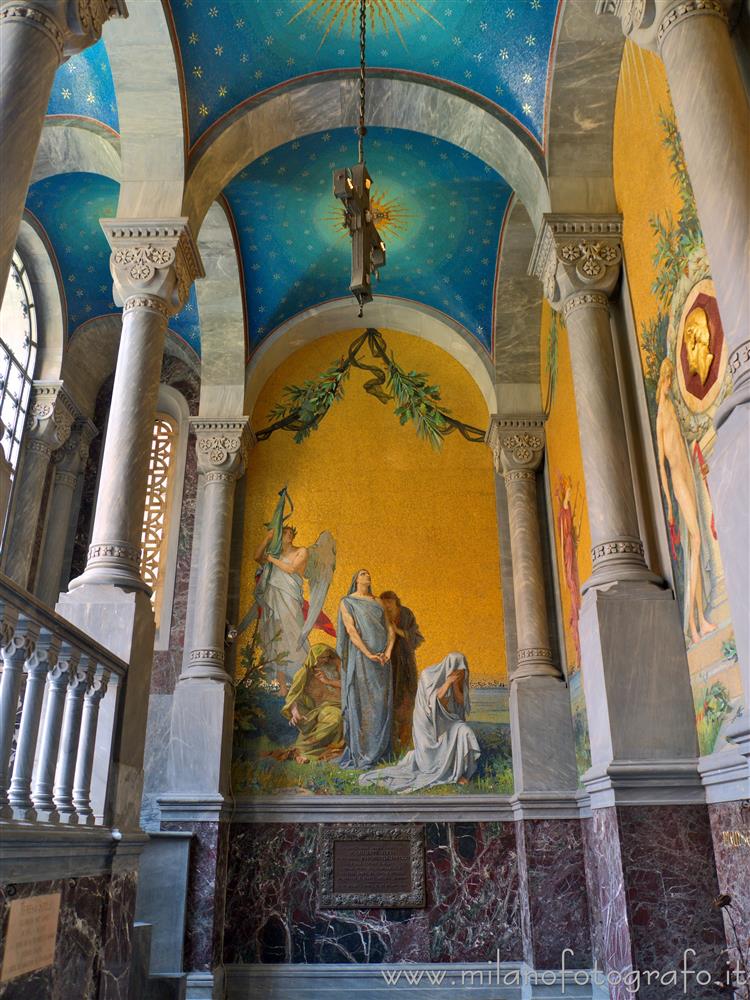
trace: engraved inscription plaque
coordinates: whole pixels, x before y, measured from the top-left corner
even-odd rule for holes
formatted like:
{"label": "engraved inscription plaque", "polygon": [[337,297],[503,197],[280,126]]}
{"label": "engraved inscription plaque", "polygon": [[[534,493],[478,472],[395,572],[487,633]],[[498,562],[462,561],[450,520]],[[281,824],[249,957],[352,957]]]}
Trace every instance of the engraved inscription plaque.
{"label": "engraved inscription plaque", "polygon": [[424,830],[420,825],[363,823],[359,824],[326,824],[320,826],[320,905],[332,908],[374,907],[421,907],[425,905],[424,870]]}
{"label": "engraved inscription plaque", "polygon": [[61,892],[27,898],[15,899],[10,903],[4,956],[0,982],[6,982],[21,975],[53,965],[61,899]]}

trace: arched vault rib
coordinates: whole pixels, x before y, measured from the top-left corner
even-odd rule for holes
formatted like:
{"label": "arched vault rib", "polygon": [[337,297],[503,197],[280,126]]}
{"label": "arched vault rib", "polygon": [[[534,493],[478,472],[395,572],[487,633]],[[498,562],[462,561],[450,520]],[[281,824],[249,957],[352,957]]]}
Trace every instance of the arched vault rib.
{"label": "arched vault rib", "polygon": [[32,184],[47,177],[61,173],[82,172],[96,173],[120,182],[122,177],[122,166],[120,157],[118,137],[95,121],[72,117],[68,118],[58,116],[46,120],[38,146],[31,179]]}
{"label": "arched vault rib", "polygon": [[[227,184],[244,166],[273,149],[304,135],[344,127],[355,127],[357,119],[357,82],[351,79],[330,78],[303,85],[291,84],[263,102],[240,108],[206,146],[201,145],[191,161],[184,210],[196,232],[211,204]],[[517,193],[537,228],[549,206],[546,182],[529,139],[526,143],[518,132],[483,107],[460,95],[427,83],[400,78],[380,76],[370,81],[368,124],[417,131],[451,142],[474,154],[499,172]]]}
{"label": "arched vault rib", "polygon": [[[496,412],[496,399],[492,368],[486,353],[477,343],[475,347],[468,332],[449,317],[421,303],[378,295],[367,307],[366,325],[380,329],[389,328],[420,337],[440,347],[461,364],[472,378],[482,394],[490,414]],[[338,331],[363,329],[362,322],[356,318],[356,304],[348,298],[312,307],[283,324],[264,340],[253,356],[246,372],[245,412],[252,414],[262,387],[273,372],[289,357],[306,344]]]}
{"label": "arched vault rib", "polygon": [[181,216],[185,174],[185,142],[180,79],[171,36],[162,4],[153,0],[137,0],[129,5],[129,18],[108,21],[104,26],[103,33],[114,79],[121,135],[122,177],[118,213],[120,218],[173,218]]}

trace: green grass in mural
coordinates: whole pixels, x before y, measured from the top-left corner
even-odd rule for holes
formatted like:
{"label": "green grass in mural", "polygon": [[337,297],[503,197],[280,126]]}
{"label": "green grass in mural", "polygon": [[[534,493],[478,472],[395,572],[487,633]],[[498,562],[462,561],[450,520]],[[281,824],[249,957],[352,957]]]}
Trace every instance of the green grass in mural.
{"label": "green grass in mural", "polygon": [[720,681],[694,691],[694,704],[700,754],[705,755],[713,753],[722,724],[731,711],[731,704],[728,690]]}

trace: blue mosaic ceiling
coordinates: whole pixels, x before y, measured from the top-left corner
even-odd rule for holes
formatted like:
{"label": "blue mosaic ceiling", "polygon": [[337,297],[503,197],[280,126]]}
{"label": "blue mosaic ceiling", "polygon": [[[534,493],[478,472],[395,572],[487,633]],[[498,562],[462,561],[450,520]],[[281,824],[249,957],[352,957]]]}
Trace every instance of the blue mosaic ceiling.
{"label": "blue mosaic ceiling", "polygon": [[[45,231],[57,260],[66,298],[69,337],[84,323],[98,316],[121,312],[112,299],[112,281],[109,269],[109,245],[99,224],[99,218],[115,217],[119,194],[119,184],[98,174],[76,172],[56,175],[31,185],[25,207],[33,214]],[[200,353],[200,332],[195,291],[193,287],[190,298],[179,315],[171,319],[169,326],[196,351]]]}
{"label": "blue mosaic ceiling", "polygon": [[[502,177],[476,157],[454,145],[411,131],[373,128],[368,133],[366,149],[367,166],[374,179],[373,194],[380,231],[387,245],[388,260],[374,293],[421,301],[447,314],[468,329],[487,350],[491,351],[493,290],[499,238],[511,191]],[[349,297],[350,239],[342,227],[342,210],[332,193],[332,169],[356,162],[356,138],[349,128],[309,136],[277,148],[243,170],[224,190],[239,235],[246,296],[251,351],[280,324],[305,309],[331,299]],[[353,326],[358,325],[355,301],[351,297]]]}
{"label": "blue mosaic ceiling", "polygon": [[47,112],[47,116],[75,116],[96,120],[115,132],[119,131],[118,111],[112,74],[104,41],[100,40],[93,46],[72,57],[60,67],[55,76]]}
{"label": "blue mosaic ceiling", "polygon": [[[559,0],[368,0],[368,66],[395,69],[449,81],[483,96],[509,113],[542,145],[543,140],[546,87]],[[321,71],[338,71],[358,67],[358,32],[353,31],[359,0],[170,0],[183,65],[191,146],[236,105],[285,81]]]}

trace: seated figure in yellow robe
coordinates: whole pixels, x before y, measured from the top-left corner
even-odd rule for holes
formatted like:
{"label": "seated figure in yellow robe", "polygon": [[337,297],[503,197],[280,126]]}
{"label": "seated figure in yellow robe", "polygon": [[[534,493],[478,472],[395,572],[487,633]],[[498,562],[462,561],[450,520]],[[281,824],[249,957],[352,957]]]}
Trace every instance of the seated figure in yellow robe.
{"label": "seated figure in yellow robe", "polygon": [[339,757],[343,748],[343,720],[341,706],[341,662],[334,649],[322,642],[311,645],[304,665],[295,673],[281,713],[299,730],[298,738],[288,754],[298,763],[305,763],[314,759],[321,760]]}

